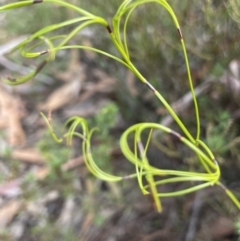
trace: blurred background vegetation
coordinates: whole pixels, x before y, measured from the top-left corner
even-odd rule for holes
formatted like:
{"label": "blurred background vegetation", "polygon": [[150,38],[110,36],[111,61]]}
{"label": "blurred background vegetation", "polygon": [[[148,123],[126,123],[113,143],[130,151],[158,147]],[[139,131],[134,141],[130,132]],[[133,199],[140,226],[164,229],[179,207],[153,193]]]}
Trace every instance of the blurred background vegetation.
{"label": "blurred background vegetation", "polygon": [[[25,232],[15,240],[37,240],[41,241],[56,240],[94,240],[220,240],[237,240],[239,233],[239,214],[221,190],[207,190],[202,200],[202,214],[198,216],[198,222],[194,238],[186,239],[196,199],[194,195],[164,201],[166,206],[162,215],[155,214],[150,201],[141,195],[135,181],[112,184],[102,182],[89,175],[84,166],[67,173],[62,167],[64,162],[81,154],[79,150],[79,142],[74,142],[72,151],[68,147],[55,145],[41,124],[35,124],[28,119],[23,121],[24,128],[30,139],[26,145],[33,146],[38,150],[46,161],[50,171],[47,177],[40,181],[34,176],[26,175],[23,184],[23,199],[37,202],[40,197],[56,189],[59,194],[52,204],[50,200],[43,205],[48,211],[48,216],[32,214],[25,207],[25,214],[19,212],[14,222],[28,213],[35,222],[25,224]],[[181,0],[169,0],[179,20],[189,57],[193,80],[195,87],[210,81],[210,85],[198,98],[201,118],[202,138],[209,146],[220,162],[223,182],[240,197],[240,154],[239,150],[240,136],[240,86],[239,42],[240,36],[240,0]],[[130,173],[134,170],[121,155],[118,146],[118,140],[122,131],[132,124],[144,121],[153,121],[161,123],[167,115],[160,102],[137,81],[128,71],[118,64],[102,56],[90,54],[86,51],[78,52],[76,60],[72,51],[64,51],[56,56],[56,60],[48,65],[42,73],[52,77],[52,83],[33,81],[30,87],[42,90],[27,94],[17,93],[24,101],[29,115],[36,118],[38,111],[37,105],[64,83],[57,73],[72,71],[70,63],[83,66],[87,82],[97,83],[92,70],[99,69],[116,80],[114,89],[107,93],[97,93],[92,98],[96,102],[103,100],[108,102],[87,117],[91,126],[98,126],[100,130],[93,139],[93,154],[104,170],[116,173]],[[139,7],[133,14],[127,31],[130,53],[133,61],[140,71],[163,95],[171,103],[176,102],[189,91],[186,69],[178,35],[170,17],[165,10],[156,4],[152,3]],[[47,25],[72,18],[77,14],[56,5],[44,3],[0,14],[1,27],[0,32],[0,47],[15,38],[32,33]],[[198,168],[195,158],[182,147],[168,136],[156,136],[150,155],[155,165],[180,169]],[[98,25],[85,29],[72,40],[72,44],[87,44],[112,53],[117,53],[106,31]],[[121,0],[110,0],[106,1],[96,0],[67,0],[70,2],[106,19],[110,22]],[[10,156],[14,149],[6,144],[1,153],[1,159],[12,171],[11,177],[1,178],[3,182],[23,175],[30,166],[24,167]],[[61,229],[57,221],[65,202],[70,196],[77,205],[78,221]],[[73,106],[76,114],[80,106],[71,102],[53,112],[53,118],[56,123],[63,123]],[[193,104],[178,113],[193,134],[196,131]],[[35,60],[24,60],[15,53],[6,58],[25,66],[33,66]],[[1,240],[5,241],[12,240],[11,228],[2,232]],[[220,219],[231,223],[230,228],[222,234]],[[71,31],[72,26],[59,30],[60,34]],[[0,131],[0,139],[6,138],[4,131]],[[7,72],[0,63],[1,74]],[[158,233],[161,229],[165,230],[166,234]],[[174,123],[170,127],[178,130]],[[1,1],[1,5],[10,1]],[[159,164],[159,157],[164,160]],[[57,124],[56,129],[62,132]],[[215,233],[210,230],[216,228]]]}

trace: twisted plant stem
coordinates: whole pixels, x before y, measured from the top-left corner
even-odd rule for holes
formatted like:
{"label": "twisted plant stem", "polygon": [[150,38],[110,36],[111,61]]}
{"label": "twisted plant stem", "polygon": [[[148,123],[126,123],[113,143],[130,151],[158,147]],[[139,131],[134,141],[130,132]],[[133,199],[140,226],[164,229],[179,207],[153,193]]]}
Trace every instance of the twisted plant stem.
{"label": "twisted plant stem", "polygon": [[[21,55],[27,58],[37,58],[35,57],[46,55],[45,60],[41,62],[34,71],[25,76],[17,78],[10,77],[2,81],[8,84],[15,85],[23,83],[33,78],[41,71],[48,62],[53,61],[57,52],[66,49],[84,49],[93,51],[106,56],[116,61],[133,72],[140,81],[154,93],[156,97],[164,106],[180,128],[184,134],[182,135],[167,127],[156,123],[139,123],[128,128],[122,135],[120,139],[120,146],[124,155],[135,167],[136,173],[125,176],[118,176],[107,173],[100,169],[93,158],[91,152],[91,137],[96,129],[89,129],[87,122],[84,118],[75,116],[70,118],[65,124],[71,124],[66,134],[61,138],[57,137],[50,123],[43,113],[41,114],[45,121],[54,140],[60,142],[66,140],[67,144],[71,144],[73,136],[80,137],[82,144],[82,152],[85,163],[91,173],[102,180],[115,182],[135,178],[137,178],[141,191],[145,195],[151,195],[157,211],[161,213],[162,207],[160,197],[168,197],[184,195],[210,186],[217,185],[223,189],[239,210],[240,208],[240,203],[233,193],[220,182],[220,169],[214,156],[206,144],[200,140],[200,122],[199,111],[192,81],[188,58],[182,32],[176,16],[173,10],[166,0],[125,0],[119,7],[112,21],[112,29],[106,20],[72,4],[59,0],[28,0],[9,4],[0,7],[0,12],[36,4],[41,3],[50,3],[60,5],[78,13],[80,17],[44,27],[25,40],[13,49],[13,51],[20,50]],[[187,128],[161,93],[157,91],[153,85],[144,77],[131,61],[130,53],[128,49],[127,36],[127,28],[129,20],[132,14],[137,7],[147,3],[155,3],[161,5],[170,15],[178,33],[186,66],[189,84],[193,100],[195,110],[196,126],[196,137],[194,138]],[[160,130],[175,137],[187,147],[195,153],[205,172],[199,172],[161,169],[152,166],[148,160],[147,153],[148,148],[151,143],[152,130]],[[79,45],[68,45],[68,42],[80,31],[84,28],[93,24],[97,24],[103,26],[109,34],[112,41],[119,53],[120,57],[96,48]],[[158,186],[179,182],[189,182],[191,187],[166,193],[159,192]],[[77,25],[71,32],[65,35],[56,35],[53,32],[69,25]],[[142,140],[142,134],[145,130],[149,130],[149,134],[145,147]],[[41,51],[33,51],[38,47],[43,45],[47,46]],[[147,181],[147,185],[142,184],[144,177]],[[77,131],[78,126],[81,128],[81,132]],[[131,142],[133,136],[133,145],[129,145]],[[48,35],[53,33],[53,37]],[[198,184],[193,185],[193,182]]]}

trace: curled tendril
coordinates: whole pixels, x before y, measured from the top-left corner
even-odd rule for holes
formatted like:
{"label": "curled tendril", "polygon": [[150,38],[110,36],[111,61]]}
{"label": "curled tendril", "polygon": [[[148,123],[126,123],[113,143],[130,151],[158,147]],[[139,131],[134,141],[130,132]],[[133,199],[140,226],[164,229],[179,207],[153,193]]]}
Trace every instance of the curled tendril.
{"label": "curled tendril", "polygon": [[[215,159],[207,148],[203,151],[182,136],[171,129],[156,123],[139,123],[128,128],[122,135],[120,139],[120,144],[121,150],[128,161],[129,160],[135,167],[137,172],[126,176],[116,176],[105,172],[99,168],[92,156],[91,149],[91,138],[96,128],[89,130],[87,121],[83,118],[75,116],[70,118],[66,121],[65,126],[69,126],[68,130],[64,136],[68,145],[71,145],[73,137],[79,137],[82,142],[82,152],[85,164],[91,173],[98,178],[105,181],[115,182],[135,178],[137,179],[141,190],[144,195],[152,195],[157,211],[161,212],[162,208],[160,198],[167,197],[180,196],[211,186],[215,185],[224,186],[219,182],[220,174],[220,169]],[[196,154],[201,164],[204,163],[208,168],[208,172],[197,172],[174,170],[160,169],[153,166],[149,163],[147,156],[147,150],[151,140],[151,134],[153,130],[160,130],[174,136]],[[171,183],[178,183],[180,182],[189,182],[192,186],[184,189],[166,193],[159,192],[157,187]],[[42,114],[41,114],[45,121],[54,140],[61,143],[64,140],[57,138],[47,118]],[[239,202],[230,190],[225,187],[224,188],[227,194],[237,206],[239,209],[240,207]],[[150,129],[150,132],[146,145],[144,148],[141,136],[144,131]],[[133,151],[129,144],[133,135],[134,137]],[[142,184],[144,177],[147,181],[147,185]],[[193,183],[199,183],[194,185]]]}

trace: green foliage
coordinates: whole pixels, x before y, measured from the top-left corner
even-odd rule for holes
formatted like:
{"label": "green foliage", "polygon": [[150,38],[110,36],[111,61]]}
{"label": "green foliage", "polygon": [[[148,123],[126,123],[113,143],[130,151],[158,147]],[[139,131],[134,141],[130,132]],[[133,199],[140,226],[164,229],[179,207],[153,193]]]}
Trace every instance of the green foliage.
{"label": "green foliage", "polygon": [[94,125],[99,127],[100,131],[101,131],[101,135],[103,139],[108,138],[110,133],[110,129],[116,124],[116,119],[118,112],[118,107],[112,102],[103,107],[96,115],[94,118]]}
{"label": "green foliage", "polygon": [[7,138],[5,134],[1,131],[0,132],[0,146],[1,144],[0,151],[0,156],[3,158],[7,158],[7,160],[10,156],[11,158],[12,150],[9,146],[5,144],[4,140]]}
{"label": "green foliage", "polygon": [[56,178],[58,177],[60,173],[62,173],[61,165],[69,159],[71,152],[69,148],[62,144],[59,144],[55,142],[53,142],[50,133],[47,131],[45,131],[41,140],[37,143],[37,147],[41,153],[45,160],[47,160],[47,164],[50,169],[50,174],[49,174],[51,178]]}
{"label": "green foliage", "polygon": [[[46,4],[38,4],[40,5],[36,5],[34,9],[28,7],[27,12],[29,14],[26,14],[26,9],[19,8],[14,14],[11,14],[10,12],[6,14],[6,22],[5,20],[6,25],[5,27],[10,35],[14,35],[18,33],[25,34],[36,32],[39,28],[41,22],[41,26],[46,26],[52,24],[53,24],[53,19],[57,22],[61,21],[67,17],[69,15],[67,10],[58,6],[54,6],[53,9],[48,6],[50,5]],[[25,16],[24,18],[21,16]],[[21,21],[18,20],[21,19]]]}
{"label": "green foliage", "polygon": [[[200,120],[198,104],[195,95],[188,57],[182,31],[175,13],[166,0],[126,0],[121,3],[112,19],[112,29],[107,20],[84,10],[84,9],[60,0],[43,0],[42,3],[54,3],[80,14],[80,17],[75,18],[45,27],[36,32],[17,46],[14,50],[19,49],[22,55],[27,58],[34,58],[46,55],[45,60],[31,73],[23,77],[15,79],[9,77],[3,82],[14,85],[23,83],[31,79],[40,72],[43,67],[49,62],[54,60],[56,53],[61,50],[74,48],[90,50],[106,56],[128,68],[139,80],[155,96],[157,101],[161,103],[172,117],[181,130],[182,135],[169,128],[159,124],[149,122],[136,124],[128,128],[122,135],[120,139],[120,146],[124,156],[136,167],[136,172],[130,175],[124,176],[117,176],[109,174],[101,169],[96,163],[91,148],[91,140],[93,133],[96,129],[89,129],[86,120],[80,117],[72,117],[65,123],[70,126],[66,134],[61,139],[57,137],[51,125],[46,117],[42,115],[46,122],[53,138],[60,143],[66,139],[67,143],[71,144],[73,136],[79,137],[82,141],[82,152],[85,163],[91,173],[102,180],[114,182],[132,178],[137,178],[141,190],[144,195],[152,195],[157,211],[162,211],[160,197],[180,196],[192,192],[214,185],[220,186],[230,198],[237,207],[240,208],[240,203],[231,191],[226,188],[220,181],[220,169],[218,163],[209,147],[200,139],[201,135]],[[155,3],[165,12],[164,19],[167,19],[164,26],[167,32],[175,31],[173,39],[167,41],[167,50],[173,50],[168,45],[172,46],[178,38],[178,44],[174,44],[175,48],[182,50],[182,63],[184,62],[186,67],[185,74],[187,76],[189,86],[192,96],[195,113],[190,119],[195,119],[196,125],[196,133],[194,136],[181,118],[177,115],[172,107],[162,94],[150,83],[140,70],[138,66],[133,63],[134,55],[132,58],[129,46],[134,46],[137,51],[137,57],[141,57],[139,47],[135,47],[135,39],[139,38],[137,34],[134,39],[128,38],[128,24],[133,12],[141,11],[144,3]],[[204,171],[194,170],[187,171],[159,169],[151,164],[148,159],[148,148],[151,142],[153,129],[174,136],[190,150],[194,152],[198,160]],[[69,41],[78,34],[79,31],[93,24],[102,26],[104,31],[109,33],[109,37],[115,49],[115,54],[95,48],[79,45],[68,45]],[[158,186],[177,182],[187,182],[194,185],[190,187],[167,193],[163,193],[158,190]],[[207,1],[206,10],[208,13],[208,24],[210,29],[216,19],[220,4],[215,4],[211,1]],[[30,0],[6,5],[0,8],[0,12],[11,9],[33,4],[40,2],[37,0]],[[63,35],[56,35],[53,31],[58,30],[66,26],[74,26],[77,25],[70,33]],[[60,164],[51,154],[48,158],[52,159],[54,168]],[[204,58],[213,58],[214,54],[207,50],[208,56],[201,56]],[[147,140],[143,140],[143,133],[149,132]],[[166,54],[166,45],[163,45],[162,54]],[[45,49],[39,51],[38,47],[45,45]],[[104,110],[107,116],[111,117],[108,110]],[[98,120],[102,125],[105,117],[101,119]],[[142,44],[141,48],[147,48],[146,44]],[[107,133],[108,129],[103,128],[103,132]],[[153,34],[153,42],[157,35]],[[76,129],[81,127],[81,133]],[[169,60],[174,59],[171,54]],[[143,184],[145,178],[147,185]],[[218,34],[218,29],[213,30]],[[130,145],[130,140],[134,141]],[[112,121],[109,117],[108,121]]]}
{"label": "green foliage", "polygon": [[93,159],[98,160],[97,163],[100,168],[106,170],[110,171],[111,170],[110,159],[110,146],[112,149],[114,141],[111,137],[110,132],[111,128],[115,125],[116,121],[116,117],[118,112],[118,108],[117,107],[114,103],[110,103],[103,107],[94,118],[94,126],[98,126],[100,134],[98,138],[97,139],[97,145],[94,146],[92,150]]}
{"label": "green foliage", "polygon": [[5,230],[1,230],[3,231],[0,231],[0,239],[3,241],[11,241],[12,239],[9,231]]}
{"label": "green foliage", "polygon": [[206,142],[213,152],[216,153],[223,154],[224,150],[224,147],[228,144],[228,140],[226,138],[226,128],[228,125],[229,120],[230,118],[230,114],[226,111],[224,111],[218,114],[220,115],[216,117],[217,124],[210,124],[208,128],[208,130]]}
{"label": "green foliage", "polygon": [[236,231],[238,236],[238,240],[240,240],[240,217],[235,223]]}
{"label": "green foliage", "polygon": [[237,22],[240,23],[240,2],[237,0],[229,0],[227,4],[226,4],[228,12],[232,19]]}
{"label": "green foliage", "polygon": [[67,228],[60,228],[55,224],[50,223],[46,223],[46,224],[32,228],[31,232],[35,240],[37,238],[38,241],[76,241],[78,237],[77,236],[71,228],[65,229]]}
{"label": "green foliage", "polygon": [[200,108],[205,109],[205,115],[209,121],[206,127],[206,135],[205,142],[216,156],[219,161],[223,161],[223,158],[230,158],[230,152],[233,160],[239,160],[240,156],[237,150],[239,146],[237,146],[240,142],[239,132],[236,125],[231,117],[231,113],[227,110],[223,111],[223,110],[210,111],[212,107],[213,110],[216,103],[210,103],[212,102],[209,97],[205,96],[200,99]]}
{"label": "green foliage", "polygon": [[235,222],[235,224],[236,232],[238,236],[238,240],[240,240],[240,218],[238,218]]}

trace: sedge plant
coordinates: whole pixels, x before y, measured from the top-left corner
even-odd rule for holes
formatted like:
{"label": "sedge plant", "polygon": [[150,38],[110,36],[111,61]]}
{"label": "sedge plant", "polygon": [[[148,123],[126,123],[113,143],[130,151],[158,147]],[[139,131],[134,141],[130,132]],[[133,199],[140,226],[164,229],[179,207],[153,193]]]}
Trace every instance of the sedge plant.
{"label": "sedge plant", "polygon": [[[134,74],[145,87],[150,89],[172,117],[180,128],[182,132],[181,134],[175,131],[170,128],[157,123],[138,123],[128,128],[122,135],[120,139],[120,146],[123,154],[135,167],[135,173],[125,176],[119,176],[110,174],[99,168],[92,156],[91,147],[91,138],[96,128],[89,129],[87,121],[83,118],[76,116],[69,118],[65,124],[69,127],[67,133],[61,138],[57,137],[47,117],[41,113],[51,133],[54,140],[59,143],[65,141],[69,144],[71,144],[73,137],[79,137],[82,142],[82,153],[86,166],[93,175],[102,180],[112,182],[117,182],[129,179],[136,178],[143,195],[151,195],[157,211],[162,212],[161,198],[168,197],[179,196],[194,192],[207,187],[216,185],[221,187],[239,210],[240,208],[240,202],[232,192],[220,182],[220,169],[218,163],[213,154],[206,144],[200,139],[201,133],[199,112],[197,100],[194,91],[186,48],[180,26],[177,18],[172,8],[166,0],[124,0],[117,10],[112,20],[112,26],[103,18],[95,15],[81,8],[61,0],[26,0],[5,5],[0,7],[0,12],[28,6],[36,4],[42,4],[49,3],[56,4],[74,11],[79,14],[79,17],[44,27],[33,34],[13,49],[13,51],[20,50],[21,55],[27,58],[35,58],[41,56],[47,56],[34,71],[25,76],[17,78],[9,77],[3,80],[6,84],[15,85],[22,84],[31,79],[39,73],[45,65],[54,60],[55,56],[58,51],[70,49],[83,49],[92,51],[108,57],[132,71]],[[143,76],[133,63],[129,51],[127,37],[127,30],[129,19],[136,8],[146,3],[153,3],[161,5],[169,14],[178,34],[184,58],[195,111],[196,127],[196,135],[193,136],[183,122],[160,92]],[[203,171],[188,171],[161,169],[152,165],[147,155],[147,151],[151,141],[153,131],[155,130],[167,133],[174,136],[188,148],[194,152],[199,161],[199,165],[202,166]],[[84,28],[92,25],[100,25],[108,34],[119,54],[118,56],[112,54],[96,48],[80,45],[70,45],[69,41]],[[192,186],[183,189],[165,193],[159,192],[158,187],[165,184],[187,182]],[[77,25],[71,32],[65,35],[56,35],[54,31],[70,25]],[[148,130],[148,137],[146,142],[143,141],[143,134]],[[39,52],[38,47],[47,46]],[[81,128],[81,132],[76,131],[79,126]]]}

